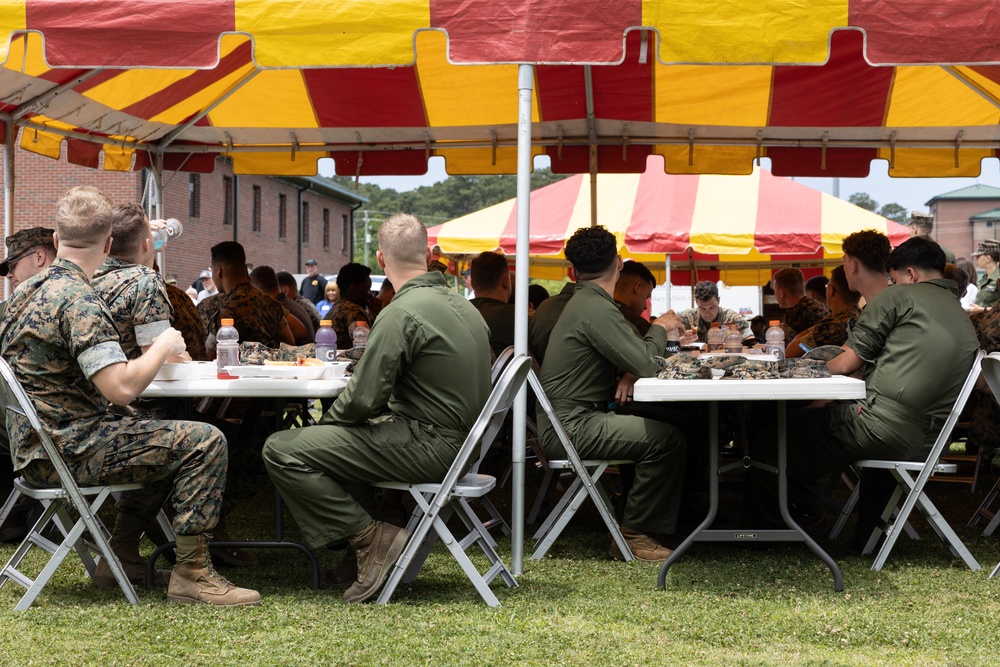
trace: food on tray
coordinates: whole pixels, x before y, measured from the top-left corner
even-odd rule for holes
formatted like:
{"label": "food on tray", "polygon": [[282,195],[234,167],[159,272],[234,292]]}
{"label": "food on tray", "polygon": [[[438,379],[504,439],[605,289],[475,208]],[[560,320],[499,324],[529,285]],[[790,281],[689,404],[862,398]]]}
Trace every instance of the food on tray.
{"label": "food on tray", "polygon": [[299,356],[296,361],[280,361],[264,360],[262,364],[272,366],[324,366],[324,362],[316,358],[312,358]]}

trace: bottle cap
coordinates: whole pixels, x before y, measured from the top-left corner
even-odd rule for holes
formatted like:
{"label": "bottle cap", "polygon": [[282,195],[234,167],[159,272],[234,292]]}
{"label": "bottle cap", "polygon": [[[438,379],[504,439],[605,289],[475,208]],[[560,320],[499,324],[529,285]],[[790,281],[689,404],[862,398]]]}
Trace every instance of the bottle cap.
{"label": "bottle cap", "polygon": [[720,323],[718,322],[713,322],[711,323],[710,324],[710,328],[718,328],[720,327]]}
{"label": "bottle cap", "polygon": [[230,318],[222,318],[221,321],[221,326],[233,326],[234,324],[234,319]]}
{"label": "bottle cap", "polygon": [[358,321],[354,323],[356,327],[366,327],[368,326],[366,322],[362,321]]}
{"label": "bottle cap", "polygon": [[778,326],[780,325],[780,321],[778,320],[770,320],[769,322],[769,326]]}
{"label": "bottle cap", "polygon": [[320,326],[331,326],[332,328],[332,320],[325,319],[320,321]]}

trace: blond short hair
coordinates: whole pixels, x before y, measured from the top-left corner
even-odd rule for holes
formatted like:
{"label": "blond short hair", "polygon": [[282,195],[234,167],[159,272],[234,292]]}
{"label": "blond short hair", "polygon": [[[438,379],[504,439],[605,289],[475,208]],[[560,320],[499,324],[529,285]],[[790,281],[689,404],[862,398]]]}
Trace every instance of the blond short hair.
{"label": "blond short hair", "polygon": [[773,279],[775,289],[782,288],[789,292],[795,296],[804,294],[804,277],[802,271],[797,268],[791,267],[779,270],[774,274]]}
{"label": "blond short hair", "polygon": [[67,191],[57,202],[55,221],[60,244],[73,248],[88,248],[98,245],[103,245],[111,234],[113,217],[113,205],[110,199],[97,188],[90,186],[76,186]]}
{"label": "blond short hair", "polygon": [[428,239],[426,227],[416,216],[409,214],[396,214],[385,220],[378,231],[379,248],[385,257],[392,263],[407,265],[419,265],[426,268],[428,248]]}

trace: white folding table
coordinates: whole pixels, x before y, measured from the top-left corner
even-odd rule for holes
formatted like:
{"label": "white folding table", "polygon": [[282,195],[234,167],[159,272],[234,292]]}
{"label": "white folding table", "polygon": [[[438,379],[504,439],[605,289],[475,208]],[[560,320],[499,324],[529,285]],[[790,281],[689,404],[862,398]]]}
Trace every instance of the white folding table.
{"label": "white folding table", "polygon": [[[827,565],[833,574],[835,590],[843,591],[842,574],[833,559],[807,534],[794,522],[788,510],[786,466],[786,404],[787,400],[857,399],[865,397],[865,383],[843,375],[827,378],[761,379],[663,380],[648,378],[638,380],[634,389],[634,400],[640,402],[709,401],[709,431],[710,461],[709,512],[702,522],[661,565],[658,581],[659,588],[664,589],[667,570],[696,542],[802,541]],[[773,401],[777,403],[778,422],[777,463],[779,509],[787,529],[771,530],[721,530],[709,528],[716,517],[719,497],[718,428],[718,405],[719,401]],[[747,459],[743,465],[775,469]]]}
{"label": "white folding table", "polygon": [[[208,397],[254,398],[259,399],[273,398],[282,401],[289,399],[311,399],[336,397],[346,388],[349,378],[341,377],[332,379],[304,380],[289,378],[274,378],[243,377],[224,380],[210,378],[168,381],[154,381],[140,394],[144,398],[177,398],[190,399]],[[273,541],[247,541],[213,542],[213,546],[225,547],[229,546],[255,548],[291,548],[305,553],[312,567],[312,585],[315,590],[319,587],[319,567],[315,556],[309,548],[302,544],[285,540],[283,534],[283,507],[280,496],[275,492],[275,533]],[[147,582],[152,582],[156,558],[172,545],[168,544],[157,548],[148,561]]]}

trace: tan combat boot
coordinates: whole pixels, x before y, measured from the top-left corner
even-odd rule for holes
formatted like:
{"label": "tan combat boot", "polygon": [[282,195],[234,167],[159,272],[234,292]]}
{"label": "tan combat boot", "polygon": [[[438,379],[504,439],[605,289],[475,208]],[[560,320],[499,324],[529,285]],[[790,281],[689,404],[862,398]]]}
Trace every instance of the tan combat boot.
{"label": "tan combat boot", "polygon": [[[148,521],[119,512],[110,540],[110,545],[118,558],[129,581],[136,585],[145,585],[146,579],[147,562],[139,555],[139,542]],[[95,587],[113,589],[119,586],[105,558],[100,558],[91,582]],[[169,584],[170,574],[169,570],[154,570],[153,584],[156,588]]]}
{"label": "tan combat boot", "polygon": [[171,572],[167,598],[169,602],[177,603],[196,604],[200,603],[223,606],[248,606],[260,604],[261,598],[257,591],[237,587],[215,571],[208,551],[209,534],[177,535],[176,541],[177,563]]}
{"label": "tan combat boot", "polygon": [[355,549],[358,566],[357,579],[344,594],[344,601],[350,603],[358,603],[366,601],[375,595],[383,585],[391,569],[404,549],[410,534],[404,529],[385,522],[372,522],[369,526],[349,539],[350,548]]}

